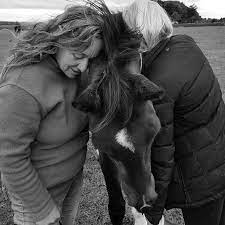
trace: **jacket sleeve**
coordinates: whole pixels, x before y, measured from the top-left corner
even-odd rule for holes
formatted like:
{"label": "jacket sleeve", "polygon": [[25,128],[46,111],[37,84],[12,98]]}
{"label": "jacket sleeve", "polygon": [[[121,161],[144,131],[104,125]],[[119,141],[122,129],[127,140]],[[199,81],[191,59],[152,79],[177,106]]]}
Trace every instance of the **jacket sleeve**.
{"label": "jacket sleeve", "polygon": [[43,218],[47,217],[54,208],[55,204],[47,190],[39,178],[38,174],[32,164],[31,157],[31,153],[30,144],[34,141],[38,131],[41,119],[40,106],[36,99],[24,90],[14,85],[7,85],[0,88],[0,169],[4,183],[10,193],[17,199],[21,200],[26,208],[28,208],[34,214],[36,221],[42,220]]}
{"label": "jacket sleeve", "polygon": [[166,94],[162,99],[156,100],[153,102],[155,110],[160,120],[161,124],[161,130],[157,135],[154,141],[152,148],[151,158],[152,168],[152,172],[155,179],[156,190],[158,197],[153,207],[145,214],[148,220],[154,225],[158,225],[163,213],[167,197],[168,186],[171,180],[174,163],[174,153],[175,149],[174,142],[174,127],[173,123],[174,115],[173,110],[174,112],[174,105],[173,101]]}

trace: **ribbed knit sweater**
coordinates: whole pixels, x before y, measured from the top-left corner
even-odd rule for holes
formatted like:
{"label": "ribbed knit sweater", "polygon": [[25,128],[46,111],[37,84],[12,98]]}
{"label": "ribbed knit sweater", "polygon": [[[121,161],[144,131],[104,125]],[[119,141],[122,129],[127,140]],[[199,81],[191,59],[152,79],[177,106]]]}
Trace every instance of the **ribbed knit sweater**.
{"label": "ribbed knit sweater", "polygon": [[88,133],[83,131],[87,124],[87,119],[86,115],[72,107],[71,103],[76,96],[77,90],[77,85],[76,80],[68,78],[61,72],[53,58],[49,57],[40,63],[10,70],[7,74],[5,81],[0,84],[0,169],[3,181],[8,189],[14,211],[16,218],[21,216],[17,210],[18,205],[23,205],[23,213],[37,221],[46,217],[53,208],[55,204],[60,207],[74,177],[82,168],[85,160],[86,152],[86,145],[88,138]]}

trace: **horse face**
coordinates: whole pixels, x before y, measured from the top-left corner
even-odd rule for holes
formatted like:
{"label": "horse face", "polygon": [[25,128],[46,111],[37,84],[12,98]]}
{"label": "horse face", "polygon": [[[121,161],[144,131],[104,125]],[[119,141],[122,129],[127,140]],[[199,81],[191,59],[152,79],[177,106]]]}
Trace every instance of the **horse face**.
{"label": "horse face", "polygon": [[[153,106],[151,99],[158,98],[162,93],[158,86],[155,85],[141,74],[132,74],[131,76],[126,78],[131,86],[134,93],[134,97],[132,100],[132,113],[130,118],[126,125],[122,122],[120,113],[117,113],[112,121],[101,129],[92,133],[92,142],[97,149],[106,153],[115,163],[118,169],[118,175],[124,195],[129,205],[134,207],[141,212],[143,208],[150,207],[157,197],[155,190],[155,185],[154,178],[151,172],[151,148],[153,140],[160,129],[160,123]],[[76,101],[76,107],[84,111],[88,112],[89,118],[89,127],[92,131],[101,121],[104,111],[100,104],[101,100],[97,94],[95,88],[87,88]]]}
{"label": "horse face", "polygon": [[[155,136],[158,132],[160,128],[160,123],[158,118],[156,115],[151,101],[146,101],[144,102],[139,102],[134,106],[132,116],[129,122],[128,122],[124,128],[117,117],[108,125],[102,129],[92,134],[92,141],[94,145],[99,151],[103,151],[111,157],[115,163],[118,169],[118,177],[125,197],[129,205],[135,207],[139,212],[145,207],[150,207],[157,197],[155,190],[155,185],[154,178],[151,172],[151,162],[150,158],[151,152],[151,146]],[[100,117],[95,114],[89,114],[90,122],[90,128],[94,127],[99,121]]]}

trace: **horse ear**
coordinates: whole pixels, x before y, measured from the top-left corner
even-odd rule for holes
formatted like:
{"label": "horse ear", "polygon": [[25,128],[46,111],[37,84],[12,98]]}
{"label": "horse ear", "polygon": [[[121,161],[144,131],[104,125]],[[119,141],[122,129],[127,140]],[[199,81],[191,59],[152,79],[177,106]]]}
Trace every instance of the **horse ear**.
{"label": "horse ear", "polygon": [[132,82],[135,93],[135,96],[142,99],[143,100],[149,100],[153,101],[159,99],[160,99],[164,96],[165,90],[155,84],[142,74],[130,74],[129,79]]}
{"label": "horse ear", "polygon": [[95,112],[99,110],[100,108],[100,97],[97,95],[96,90],[88,88],[87,88],[73,101],[72,105],[77,109],[86,113],[91,112]]}

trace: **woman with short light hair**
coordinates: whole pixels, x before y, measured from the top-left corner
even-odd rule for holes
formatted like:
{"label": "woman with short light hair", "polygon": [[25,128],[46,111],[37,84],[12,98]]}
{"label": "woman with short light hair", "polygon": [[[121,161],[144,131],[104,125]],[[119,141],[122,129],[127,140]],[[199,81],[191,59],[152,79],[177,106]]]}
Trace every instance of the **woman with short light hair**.
{"label": "woman with short light hair", "polygon": [[143,59],[142,74],[161,87],[165,89],[166,93],[165,99],[153,102],[156,112],[160,119],[162,128],[156,138],[152,148],[152,171],[156,181],[156,191],[159,197],[152,209],[145,214],[148,219],[153,225],[157,225],[162,217],[164,208],[181,208],[186,225],[221,225],[225,224],[225,181],[224,177],[225,165],[225,107],[218,81],[207,59],[203,53],[192,38],[186,35],[172,35],[173,31],[172,23],[164,9],[156,2],[148,0],[135,0],[132,4],[125,8],[123,12],[123,16],[127,23],[132,28],[139,28],[143,36],[142,53]]}
{"label": "woman with short light hair", "polygon": [[150,50],[161,41],[172,36],[173,32],[173,26],[171,21],[165,10],[156,2],[148,0],[149,1],[143,0],[137,0],[139,1],[135,1],[129,6],[123,10],[123,16],[127,24],[132,28],[138,28],[141,32],[145,41],[145,46],[143,46],[146,50]]}

